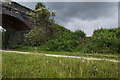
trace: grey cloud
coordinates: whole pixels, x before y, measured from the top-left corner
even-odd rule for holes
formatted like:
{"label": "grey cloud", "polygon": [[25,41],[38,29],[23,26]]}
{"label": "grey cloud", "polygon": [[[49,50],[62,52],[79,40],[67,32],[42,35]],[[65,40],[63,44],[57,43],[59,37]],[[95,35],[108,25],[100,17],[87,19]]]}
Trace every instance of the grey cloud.
{"label": "grey cloud", "polygon": [[[113,28],[118,27],[118,7],[117,2],[90,2],[92,3],[88,2],[79,2],[75,3],[71,2],[73,3],[49,3],[49,4],[47,3],[46,5],[53,10],[53,9],[57,11],[56,17],[56,21],[60,24],[61,24],[66,27],[66,28],[71,30],[74,31],[79,29],[84,31],[87,35],[87,36],[92,35],[93,31],[96,29],[98,29],[102,27],[103,28]],[[61,9],[60,7],[61,5]],[[60,8],[57,8],[58,7]]]}
{"label": "grey cloud", "polygon": [[[45,2],[44,4],[49,8],[51,9],[49,10],[54,10],[58,13],[56,13],[56,17],[57,21],[58,19],[64,22],[68,22],[67,21],[71,19],[69,18],[76,18],[74,17],[79,18],[85,20],[89,20],[96,19],[100,17],[109,17],[114,15],[114,12],[118,11],[117,10],[117,2]],[[34,9],[35,5],[37,2],[21,2],[21,4],[23,4],[32,9]]]}
{"label": "grey cloud", "polygon": [[[98,29],[102,27],[105,28],[113,28],[118,27],[118,7],[117,2],[46,2],[44,3],[51,11],[54,10],[57,12],[56,15],[55,19],[58,24],[62,25],[68,29],[72,30],[73,31],[78,30],[78,29],[82,30],[88,35],[92,35],[92,32],[96,29]],[[32,9],[34,9],[34,7],[36,3],[37,2],[33,3],[28,2],[26,3],[21,3],[31,8]]]}
{"label": "grey cloud", "polygon": [[115,3],[111,2],[75,2],[69,3],[71,2],[61,3],[55,3],[57,2],[53,3],[50,2],[45,4],[52,10],[56,10],[57,11],[56,18],[62,20],[64,22],[68,22],[66,21],[71,19],[68,19],[74,17],[79,18],[85,20],[89,20],[96,19],[100,17],[109,17],[115,14],[113,13],[116,12],[117,8],[117,3],[113,2]]}
{"label": "grey cloud", "polygon": [[118,25],[120,28],[120,1],[118,4]]}

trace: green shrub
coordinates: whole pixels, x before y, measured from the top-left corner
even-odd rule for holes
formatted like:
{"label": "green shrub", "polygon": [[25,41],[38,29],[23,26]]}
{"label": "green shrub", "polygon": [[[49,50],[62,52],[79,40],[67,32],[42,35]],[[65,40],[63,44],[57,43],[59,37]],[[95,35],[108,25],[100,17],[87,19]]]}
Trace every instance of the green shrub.
{"label": "green shrub", "polygon": [[74,32],[75,36],[80,37],[85,37],[86,35],[83,31],[79,30],[78,30]]}
{"label": "green shrub", "polygon": [[47,37],[46,33],[43,32],[42,29],[34,27],[36,28],[32,29],[32,31],[28,32],[30,33],[25,34],[26,44],[30,46],[39,46],[46,42],[47,41]]}
{"label": "green shrub", "polygon": [[118,35],[120,31],[120,28],[116,28],[118,29],[103,29],[95,30],[93,35],[90,39],[86,40],[81,44],[79,49],[81,49],[85,52],[92,53],[90,52],[104,53],[118,53],[119,51],[119,46],[120,44]]}
{"label": "green shrub", "polygon": [[47,44],[47,50],[54,51],[62,51],[60,50],[67,51],[72,51],[76,45],[77,45],[76,40],[66,40],[61,38],[59,39],[50,40]]}
{"label": "green shrub", "polygon": [[53,51],[73,51],[78,45],[77,41],[80,39],[78,38],[85,37],[85,33],[82,31],[81,30],[73,32],[69,30],[68,30],[62,26],[55,24],[55,31],[56,29],[55,34],[51,40],[50,40],[45,44],[44,45],[46,46],[46,50]]}

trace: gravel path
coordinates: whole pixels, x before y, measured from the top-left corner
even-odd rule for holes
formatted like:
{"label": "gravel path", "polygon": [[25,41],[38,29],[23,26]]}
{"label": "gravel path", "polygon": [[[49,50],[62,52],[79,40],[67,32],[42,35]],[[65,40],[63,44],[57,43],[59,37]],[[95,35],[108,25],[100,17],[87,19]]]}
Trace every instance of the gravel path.
{"label": "gravel path", "polygon": [[[77,56],[73,56],[61,55],[57,55],[49,54],[45,54],[43,55],[55,57],[59,57],[72,58],[84,59],[89,60],[96,60],[101,61],[101,60],[113,62],[120,62],[117,60],[107,59],[95,58],[83,57]],[[44,53],[34,53],[26,52],[14,51],[1,50],[0,51],[5,52],[17,53],[24,54],[35,54],[42,55]]]}

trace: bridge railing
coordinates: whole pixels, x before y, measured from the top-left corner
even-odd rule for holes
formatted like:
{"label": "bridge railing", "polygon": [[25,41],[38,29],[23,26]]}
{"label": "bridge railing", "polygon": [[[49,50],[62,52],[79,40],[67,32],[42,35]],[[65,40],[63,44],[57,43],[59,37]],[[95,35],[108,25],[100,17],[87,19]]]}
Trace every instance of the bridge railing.
{"label": "bridge railing", "polygon": [[[9,6],[3,5],[2,4],[2,8],[5,9],[10,10],[8,11],[13,11],[17,13],[26,14],[26,16],[28,12],[21,11],[15,8]],[[37,13],[30,12],[32,13],[29,14],[33,14],[33,15]]]}

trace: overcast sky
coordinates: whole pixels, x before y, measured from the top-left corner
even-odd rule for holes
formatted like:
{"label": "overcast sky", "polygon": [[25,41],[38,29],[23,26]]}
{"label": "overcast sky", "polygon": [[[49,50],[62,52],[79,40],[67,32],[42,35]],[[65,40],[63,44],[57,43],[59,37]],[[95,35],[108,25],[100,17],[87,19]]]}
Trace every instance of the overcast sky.
{"label": "overcast sky", "polygon": [[[88,35],[86,36],[91,36],[94,30],[97,29],[102,28],[100,27],[105,28],[114,28],[118,27],[118,3],[116,2],[44,2],[44,4],[50,9],[48,10],[55,11],[56,11],[56,18],[55,16],[56,23],[57,23],[63,26],[72,31],[78,30],[82,30]],[[19,2],[19,3],[32,9],[34,9],[35,6],[37,2]]]}

